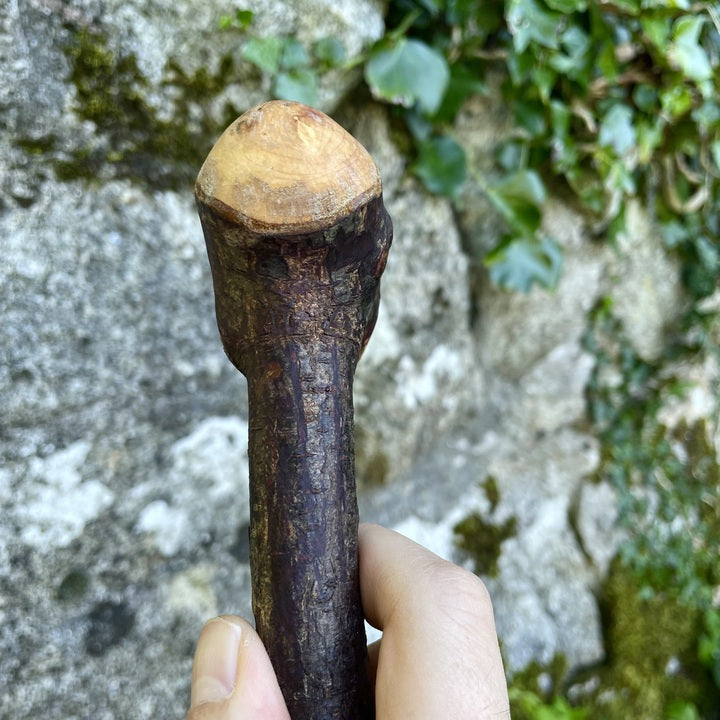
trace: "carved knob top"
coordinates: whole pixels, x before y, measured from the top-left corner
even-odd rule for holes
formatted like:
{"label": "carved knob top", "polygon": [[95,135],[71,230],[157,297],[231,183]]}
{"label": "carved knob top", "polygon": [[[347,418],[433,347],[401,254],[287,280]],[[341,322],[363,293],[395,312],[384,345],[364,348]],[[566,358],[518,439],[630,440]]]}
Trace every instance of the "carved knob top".
{"label": "carved knob top", "polygon": [[249,110],[228,127],[211,150],[198,175],[195,190],[197,198],[229,221],[238,223],[258,234],[300,234],[330,227],[381,193],[382,189],[378,170],[369,154],[348,132],[322,112],[298,103],[286,101],[270,101]]}

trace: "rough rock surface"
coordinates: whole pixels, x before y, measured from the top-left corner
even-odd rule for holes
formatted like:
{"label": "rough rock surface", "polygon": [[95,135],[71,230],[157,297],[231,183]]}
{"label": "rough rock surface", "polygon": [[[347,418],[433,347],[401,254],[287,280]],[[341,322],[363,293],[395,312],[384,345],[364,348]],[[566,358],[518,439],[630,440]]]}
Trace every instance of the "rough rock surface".
{"label": "rough rock surface", "polygon": [[[237,53],[238,35],[217,33],[217,18],[237,6],[223,2],[127,1],[11,0],[0,9],[0,64],[10,70],[0,80],[0,474],[0,717],[177,719],[186,709],[193,646],[202,621],[222,611],[250,615],[247,525],[247,405],[244,381],[224,358],[215,325],[210,275],[192,197],[191,176],[230,110],[238,111],[267,96],[269,81],[245,63],[224,78],[223,58]],[[489,582],[509,671],[563,652],[572,664],[592,663],[602,655],[599,612],[592,592],[618,544],[611,488],[587,482],[598,462],[597,442],[584,428],[584,390],[594,362],[580,344],[588,312],[605,293],[613,293],[642,355],[652,357],[680,301],[676,270],[661,254],[638,209],[626,240],[632,247],[631,289],[611,252],[588,239],[582,216],[553,197],[547,202],[545,228],[565,249],[565,272],[557,291],[510,294],[491,288],[477,258],[501,229],[476,188],[468,187],[461,209],[426,194],[408,174],[385,111],[362,96],[341,104],[355,80],[352,72],[321,83],[319,100],[370,149],[380,168],[396,237],[385,276],[379,322],[356,376],[357,463],[362,517],[396,527],[444,556],[471,566],[472,560],[457,550],[454,526],[473,512],[495,525],[515,517],[516,532],[499,547],[498,572]],[[383,33],[380,2],[253,2],[257,34],[295,34],[304,43],[328,35],[342,38],[351,53]],[[478,166],[490,172],[493,147],[508,129],[507,113],[492,97],[473,99],[463,111],[456,127]],[[716,412],[710,387],[719,374],[716,366],[678,369],[698,389],[685,404],[667,408],[667,424]],[[108,97],[121,109],[108,119],[86,105]],[[74,79],[82,52],[98,76]],[[481,486],[492,475],[499,496],[493,500]]]}

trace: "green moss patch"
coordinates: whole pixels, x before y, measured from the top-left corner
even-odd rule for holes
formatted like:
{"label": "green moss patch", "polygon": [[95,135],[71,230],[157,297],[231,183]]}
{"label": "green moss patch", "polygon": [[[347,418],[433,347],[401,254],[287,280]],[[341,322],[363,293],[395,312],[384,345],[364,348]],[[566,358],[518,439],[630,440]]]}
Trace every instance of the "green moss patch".
{"label": "green moss patch", "polygon": [[593,694],[591,718],[599,720],[652,719],[667,718],[671,708],[682,705],[696,707],[703,717],[717,717],[720,706],[713,698],[712,684],[708,671],[698,658],[697,641],[703,626],[702,612],[681,603],[670,593],[657,593],[650,597],[642,593],[642,586],[637,577],[620,562],[615,562],[603,592],[602,605],[606,638],[607,662],[597,670],[601,687]]}
{"label": "green moss patch", "polygon": [[107,37],[102,31],[83,27],[74,32],[64,51],[71,65],[69,80],[76,88],[75,112],[79,118],[92,122],[96,130],[95,137],[85,145],[75,147],[61,154],[57,152],[58,141],[56,137],[20,138],[16,144],[30,155],[50,157],[57,178],[66,181],[103,177],[122,178],[149,185],[154,189],[177,189],[190,187],[212,141],[241,111],[228,104],[220,122],[213,121],[202,108],[228,85],[235,70],[233,58],[228,56],[223,59],[215,75],[202,68],[189,76],[172,60],[167,64],[162,91],[170,88],[173,106],[171,119],[163,116],[146,99],[151,89],[149,81],[140,70],[135,55],[115,52],[109,45]]}
{"label": "green moss patch", "polygon": [[457,537],[457,546],[473,560],[475,572],[479,575],[492,577],[498,575],[498,562],[503,542],[516,534],[517,521],[514,516],[509,518],[501,524],[494,524],[489,522],[479,514],[474,513],[455,525],[453,529]]}

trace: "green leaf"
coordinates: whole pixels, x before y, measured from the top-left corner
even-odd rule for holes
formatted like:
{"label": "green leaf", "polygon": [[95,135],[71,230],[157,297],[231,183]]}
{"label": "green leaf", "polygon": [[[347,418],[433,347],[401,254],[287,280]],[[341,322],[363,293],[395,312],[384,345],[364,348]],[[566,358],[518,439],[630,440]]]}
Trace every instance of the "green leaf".
{"label": "green leaf", "polygon": [[667,44],[670,36],[671,26],[669,18],[658,14],[652,13],[641,19],[641,26],[645,34],[648,38],[655,46],[659,50],[664,54],[667,50]]}
{"label": "green leaf", "polygon": [[561,13],[567,15],[569,15],[574,12],[584,12],[587,6],[585,0],[545,0],[548,7]]}
{"label": "green leaf", "polygon": [[480,3],[476,0],[445,0],[445,17],[448,24],[462,27],[474,22],[483,34],[494,32],[498,27],[501,17],[497,6],[489,3]]}
{"label": "green leaf", "polygon": [[613,4],[615,6],[621,10],[631,15],[638,15],[641,10],[641,0],[615,0]]}
{"label": "green leaf", "polygon": [[615,45],[610,41],[603,43],[595,61],[599,74],[611,82],[617,77],[619,72],[618,67],[618,63],[615,54]]}
{"label": "green leaf", "polygon": [[720,688],[720,611],[716,609],[707,610],[704,619],[705,627],[705,632],[702,633],[698,646],[698,653],[700,661],[712,672],[716,685]]}
{"label": "green leaf", "polygon": [[545,237],[539,238],[522,236],[505,238],[498,247],[486,255],[484,263],[488,269],[492,281],[500,287],[517,290],[527,293],[535,283],[548,289],[554,288],[559,280],[563,263],[562,249],[552,239]]}
{"label": "green leaf", "polygon": [[645,122],[638,123],[637,132],[638,159],[641,164],[646,164],[650,162],[657,148],[661,145],[663,138],[663,125],[660,121],[652,124]]}
{"label": "green leaf", "polygon": [[281,72],[276,76],[274,86],[274,96],[279,99],[296,101],[308,105],[314,105],[317,101],[317,78],[315,72],[307,68],[286,72]]}
{"label": "green leaf", "polygon": [[688,230],[686,226],[677,220],[673,220],[662,224],[660,227],[661,234],[665,243],[668,248],[677,248],[688,239]]}
{"label": "green leaf", "polygon": [[404,115],[406,125],[412,136],[418,145],[428,139],[433,133],[434,127],[432,122],[414,107],[405,110]]}
{"label": "green leaf", "polygon": [[687,87],[683,85],[674,85],[660,92],[660,96],[661,104],[664,114],[675,120],[686,114],[692,109],[694,101],[692,91]]}
{"label": "green leaf", "polygon": [[235,29],[244,30],[251,26],[254,20],[254,12],[249,10],[236,10],[234,15],[224,15],[220,17],[218,25],[221,30]]}
{"label": "green leaf", "polygon": [[682,70],[686,77],[697,82],[711,79],[713,75],[712,65],[706,52],[700,43],[700,34],[704,24],[704,18],[700,15],[695,16],[685,16],[676,21],[673,30],[673,40],[668,52],[669,59]]}
{"label": "green leaf", "polygon": [[680,700],[676,700],[671,702],[668,706],[666,711],[668,720],[701,720],[701,716],[698,711],[697,707],[692,703]]}
{"label": "green leaf", "polygon": [[532,138],[536,138],[545,134],[547,127],[545,115],[545,107],[541,102],[523,101],[517,101],[514,106],[515,117],[517,125],[527,131],[528,135]]}
{"label": "green leaf", "polygon": [[541,207],[545,200],[545,188],[538,174],[531,170],[522,170],[508,176],[500,182],[486,189],[488,197],[494,206],[503,216],[508,223],[519,235],[531,235],[537,231],[540,225],[541,217]]}
{"label": "green leaf", "polygon": [[507,68],[514,86],[523,88],[527,91],[525,84],[528,77],[536,67],[536,59],[530,51],[523,53],[516,53],[512,52],[508,55],[507,62]]}
{"label": "green leaf", "polygon": [[532,81],[539,92],[541,98],[545,103],[549,102],[551,93],[557,81],[558,75],[551,66],[537,65],[532,69],[531,74]]}
{"label": "green leaf", "polygon": [[703,134],[708,132],[712,129],[720,128],[720,106],[715,101],[707,100],[698,108],[693,110],[692,117],[698,124],[702,130]]}
{"label": "green leaf", "polygon": [[298,70],[302,68],[307,68],[310,64],[310,57],[303,44],[294,38],[286,38],[283,43],[280,65],[283,70],[290,71]]}
{"label": "green leaf", "polygon": [[243,48],[242,55],[245,59],[252,63],[262,70],[273,75],[277,73],[279,68],[284,45],[283,39],[275,36],[270,36],[265,38],[250,38]]}
{"label": "green leaf", "polygon": [[457,196],[466,178],[467,172],[467,160],[463,148],[449,136],[436,136],[419,144],[418,151],[418,157],[412,168],[413,172],[418,176],[429,191],[452,198]]}
{"label": "green leaf", "polygon": [[606,114],[601,123],[599,133],[599,145],[612,147],[619,157],[625,156],[635,147],[636,139],[636,133],[633,123],[633,113],[630,107],[615,103]]}
{"label": "green leaf", "polygon": [[317,40],[312,47],[314,57],[328,68],[334,68],[339,66],[346,60],[346,52],[344,44],[338,39],[331,37],[328,37]]}
{"label": "green leaf", "polygon": [[373,51],[365,66],[365,79],[375,95],[395,104],[410,106],[417,102],[426,113],[434,114],[439,108],[449,80],[450,74],[445,58],[437,51],[419,40],[400,39],[392,48],[380,48]]}
{"label": "green leaf", "polygon": [[440,107],[435,114],[434,120],[438,122],[451,122],[463,104],[470,96],[483,93],[486,89],[484,82],[480,79],[479,70],[468,64],[459,62],[450,66],[450,78]]}
{"label": "green leaf", "polygon": [[638,108],[644,112],[649,114],[657,111],[658,103],[658,94],[657,90],[654,86],[644,83],[638,83],[632,91],[632,97],[633,101]]}
{"label": "green leaf", "polygon": [[506,7],[506,21],[513,39],[513,44],[517,54],[525,51],[532,41],[544,47],[554,49],[558,47],[557,32],[560,26],[561,16],[547,11],[536,0],[508,0]]}
{"label": "green leaf", "polygon": [[497,150],[495,159],[498,165],[503,169],[509,172],[517,169],[521,164],[524,153],[524,147],[519,142],[508,141],[500,145]]}

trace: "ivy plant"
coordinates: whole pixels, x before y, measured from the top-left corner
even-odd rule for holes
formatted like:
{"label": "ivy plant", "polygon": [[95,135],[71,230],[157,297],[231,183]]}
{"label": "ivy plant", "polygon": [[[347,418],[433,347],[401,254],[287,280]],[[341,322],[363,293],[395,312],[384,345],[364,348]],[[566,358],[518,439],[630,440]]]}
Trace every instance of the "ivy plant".
{"label": "ivy plant", "polygon": [[317,82],[319,73],[342,66],[347,60],[344,45],[335,38],[327,37],[319,39],[307,48],[295,38],[291,36],[268,36],[262,37],[252,34],[251,29],[254,19],[254,12],[247,10],[236,10],[235,14],[221,16],[218,27],[222,30],[240,32],[244,37],[241,53],[242,58],[253,65],[271,78],[271,92],[275,98],[295,101],[310,105],[317,104]]}
{"label": "ivy plant", "polygon": [[[464,149],[453,136],[452,122],[467,97],[484,92],[484,78],[489,69],[504,75],[503,98],[515,118],[515,132],[498,151],[498,169],[507,175],[486,193],[508,225],[505,237],[484,259],[496,284],[525,291],[537,283],[550,288],[560,276],[562,254],[553,240],[540,234],[540,217],[547,183],[570,191],[593,218],[596,235],[610,237],[623,228],[626,200],[637,195],[648,200],[670,251],[677,252],[686,266],[685,281],[695,298],[713,293],[720,264],[720,107],[719,98],[720,16],[716,3],[682,0],[491,0],[479,4],[470,0],[393,0],[389,3],[386,35],[357,58],[347,60],[340,44],[327,38],[305,50],[292,37],[248,37],[241,55],[271,77],[274,96],[313,103],[319,70],[350,64],[362,65],[366,83],[376,98],[397,108],[412,138],[412,171],[430,191],[457,200],[468,177],[475,178]],[[249,10],[221,18],[221,26],[248,33],[253,19]]]}

